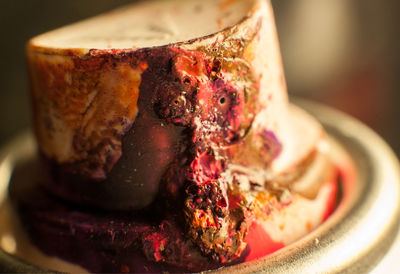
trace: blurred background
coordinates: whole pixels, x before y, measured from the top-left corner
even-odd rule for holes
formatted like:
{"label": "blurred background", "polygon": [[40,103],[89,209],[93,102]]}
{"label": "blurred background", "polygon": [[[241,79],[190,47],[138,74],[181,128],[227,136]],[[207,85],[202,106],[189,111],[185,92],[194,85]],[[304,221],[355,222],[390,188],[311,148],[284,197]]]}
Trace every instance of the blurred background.
{"label": "blurred background", "polygon": [[[400,2],[396,0],[377,1],[373,0],[339,0],[331,1],[309,0],[272,0],[274,8],[289,92],[290,96],[300,96],[327,104],[358,118],[378,132],[392,147],[400,157],[400,52],[400,38],[398,34]],[[130,0],[99,0],[95,1],[81,0],[60,1],[48,0],[34,1],[15,0],[11,1],[0,1],[0,61],[0,145],[30,126],[30,111],[27,79],[24,56],[25,43],[31,37],[44,32],[97,14],[134,1]]]}

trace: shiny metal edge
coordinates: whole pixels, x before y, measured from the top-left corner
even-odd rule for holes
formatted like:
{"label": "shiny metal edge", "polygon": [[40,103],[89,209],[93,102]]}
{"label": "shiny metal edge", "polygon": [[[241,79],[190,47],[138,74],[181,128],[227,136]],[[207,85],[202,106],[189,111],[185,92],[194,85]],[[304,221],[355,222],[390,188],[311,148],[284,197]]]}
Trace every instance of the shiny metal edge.
{"label": "shiny metal edge", "polygon": [[[13,170],[17,163],[23,162],[33,158],[36,152],[36,145],[31,131],[25,131],[16,137],[0,150],[0,205],[2,205],[7,196],[8,190],[8,186]],[[0,247],[0,273],[56,273],[50,270],[41,268],[30,264],[6,252]]]}
{"label": "shiny metal edge", "polygon": [[[398,231],[400,216],[400,173],[399,162],[390,148],[377,134],[357,120],[341,112],[325,106],[305,100],[296,99],[294,103],[306,110],[320,121],[326,129],[330,136],[337,140],[349,153],[356,166],[358,177],[354,199],[344,207],[337,211],[324,223],[315,230],[300,240],[268,256],[249,262],[217,270],[217,272],[260,272],[283,273],[360,273],[369,271],[380,261],[390,247]],[[0,204],[7,193],[7,185],[12,172],[12,167],[18,162],[27,160],[35,155],[35,149],[34,138],[30,132],[26,132],[15,139],[0,151]],[[49,272],[26,263],[6,253],[0,249],[0,271],[15,272]]]}

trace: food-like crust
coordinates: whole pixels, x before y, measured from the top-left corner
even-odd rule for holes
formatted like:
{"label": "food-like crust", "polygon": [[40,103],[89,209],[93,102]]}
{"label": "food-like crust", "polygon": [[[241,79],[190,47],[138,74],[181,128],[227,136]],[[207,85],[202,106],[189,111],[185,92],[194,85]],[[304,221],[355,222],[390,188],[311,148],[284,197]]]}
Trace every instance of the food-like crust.
{"label": "food-like crust", "polygon": [[[48,49],[29,44],[27,50],[34,114],[34,124],[39,146],[44,155],[59,164],[74,164],[74,170],[90,179],[97,180],[104,180],[121,155],[121,144],[123,137],[132,126],[138,111],[138,97],[154,92],[140,88],[144,72],[149,70],[149,63],[154,56],[162,57],[159,62],[170,62],[178,52],[184,50],[190,55],[198,55],[212,71],[213,77],[218,73],[235,88],[243,90],[247,101],[257,100],[257,106],[265,112],[266,106],[271,109],[267,124],[272,132],[276,132],[277,122],[285,116],[286,94],[274,29],[271,25],[271,12],[262,0],[250,15],[236,25],[210,36],[165,46],[146,49],[102,50],[96,48],[84,54],[79,49]],[[257,110],[244,108],[242,115],[253,116],[257,115]],[[190,74],[190,67],[178,69],[180,74]],[[159,84],[160,87],[167,85],[171,79],[164,77]],[[188,101],[187,95],[174,94]],[[168,75],[172,71],[159,71]],[[164,64],[167,70],[172,69]]]}
{"label": "food-like crust", "polygon": [[77,163],[77,172],[94,179],[104,179],[121,155],[121,138],[131,126],[138,112],[137,103],[142,72],[146,69],[146,62],[133,68],[129,63],[119,62],[110,58],[73,58],[65,56],[51,56],[40,54],[34,54],[29,56],[32,85],[32,93],[37,139],[42,152],[48,157],[65,164]]}
{"label": "food-like crust", "polygon": [[[337,180],[336,173],[326,178],[315,199],[310,200],[297,194],[291,196],[291,201],[283,203],[278,200],[277,196],[265,193],[258,193],[254,204],[255,214],[245,238],[246,248],[239,258],[228,264],[212,260],[208,256],[204,256],[188,236],[182,223],[183,216],[180,211],[174,210],[168,211],[162,220],[154,210],[141,212],[114,212],[93,210],[66,203],[48,195],[35,185],[32,176],[26,176],[27,166],[17,169],[10,186],[12,201],[17,204],[24,228],[29,232],[32,240],[42,251],[51,256],[57,256],[82,266],[91,272],[133,272],[137,273],[182,272],[198,272],[218,268],[222,266],[251,260],[262,257],[288,245],[316,227],[328,217],[336,203]],[[33,163],[29,163],[28,168],[34,171]],[[65,272],[69,269],[60,269]]]}
{"label": "food-like crust", "polygon": [[[143,209],[165,203],[165,211],[180,208],[185,214],[186,228],[193,244],[204,254],[218,263],[231,262],[240,258],[247,246],[245,238],[259,208],[268,207],[268,202],[279,200],[283,205],[290,202],[290,193],[285,196],[274,194],[274,199],[263,199],[260,207],[259,198],[278,189],[280,169],[275,170],[272,164],[281,154],[290,155],[280,166],[292,170],[312,154],[319,136],[316,134],[303,143],[302,153],[297,153],[295,138],[283,138],[291,130],[285,84],[270,4],[260,0],[243,20],[232,26],[209,36],[158,47],[135,49],[94,49],[82,54],[82,50],[46,49],[29,44],[27,51],[31,82],[35,130],[47,177],[40,182],[52,193],[68,201],[111,209]],[[236,165],[264,170],[263,182],[241,181],[241,175],[229,168]],[[156,239],[168,232],[156,230]],[[248,190],[242,190],[245,184],[252,185]],[[152,251],[144,246],[144,254]]]}

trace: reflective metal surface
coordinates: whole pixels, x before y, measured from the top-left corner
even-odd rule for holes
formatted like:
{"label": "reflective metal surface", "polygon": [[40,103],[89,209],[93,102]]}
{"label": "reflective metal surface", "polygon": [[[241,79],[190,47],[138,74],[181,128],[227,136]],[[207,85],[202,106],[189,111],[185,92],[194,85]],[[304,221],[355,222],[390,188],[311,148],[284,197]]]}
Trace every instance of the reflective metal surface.
{"label": "reflective metal surface", "polygon": [[[380,261],[384,257],[396,236],[399,224],[400,196],[400,173],[398,160],[384,141],[371,130],[356,120],[344,114],[323,106],[308,101],[296,100],[296,104],[304,108],[320,120],[331,137],[341,145],[350,155],[356,166],[357,181],[349,196],[344,198],[332,216],[322,225],[302,239],[264,258],[219,270],[221,272],[253,272],[266,271],[274,273],[302,273],[339,272],[360,273],[372,270]],[[7,191],[7,185],[14,167],[19,163],[35,157],[35,147],[32,135],[28,133],[16,139],[3,149],[0,155],[0,204],[4,202]],[[17,272],[36,272],[45,271],[23,262],[8,254],[0,248],[0,271]],[[0,240],[5,238],[0,234]]]}

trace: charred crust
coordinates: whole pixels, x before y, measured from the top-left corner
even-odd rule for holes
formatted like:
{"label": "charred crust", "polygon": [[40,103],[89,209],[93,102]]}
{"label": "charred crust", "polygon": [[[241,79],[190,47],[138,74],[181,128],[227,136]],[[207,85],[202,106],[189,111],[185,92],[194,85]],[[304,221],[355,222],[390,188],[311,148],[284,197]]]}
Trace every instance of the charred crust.
{"label": "charred crust", "polygon": [[[203,254],[218,263],[228,263],[239,259],[246,247],[244,239],[252,218],[253,204],[247,200],[246,195],[232,189],[222,174],[230,160],[231,155],[237,153],[235,145],[243,143],[250,134],[253,121],[259,110],[257,102],[258,90],[257,79],[243,53],[254,40],[261,26],[261,19],[240,39],[235,38],[236,27],[227,28],[220,34],[214,34],[199,39],[210,39],[218,35],[223,36],[223,42],[215,42],[209,47],[186,48],[195,40],[154,48],[123,50],[102,50],[92,49],[85,55],[72,57],[73,66],[82,80],[88,77],[98,78],[99,69],[114,72],[123,64],[139,71],[141,81],[138,92],[137,104],[138,114],[119,120],[112,119],[106,122],[106,129],[99,134],[113,137],[97,140],[95,134],[87,140],[84,127],[78,129],[73,140],[74,149],[83,155],[83,159],[70,163],[58,165],[56,180],[68,173],[79,178],[78,182],[118,181],[127,170],[136,170],[134,166],[124,167],[126,163],[141,163],[142,157],[129,155],[132,151],[139,154],[143,151],[152,156],[152,162],[158,161],[156,166],[142,166],[141,174],[135,177],[135,183],[151,189],[151,195],[161,196],[160,192],[165,190],[166,210],[178,207],[185,212],[185,228],[190,238],[185,238],[184,233],[171,222],[165,219],[145,233],[140,244],[142,251],[149,260],[173,264],[194,263],[178,260],[189,248],[196,247],[194,254]],[[267,150],[275,157],[280,151],[272,151],[276,145],[271,143],[266,141]],[[81,114],[85,116],[94,103],[90,103]],[[92,80],[93,87],[97,88],[102,84]],[[123,129],[117,131],[111,129],[119,124]],[[150,180],[148,174],[160,176]],[[96,172],[101,173],[97,178],[91,176]],[[238,24],[243,24],[250,19],[245,18]],[[165,147],[159,142],[165,138]],[[254,185],[252,191],[258,191],[258,187]],[[78,79],[79,84],[85,82]]]}
{"label": "charred crust", "polygon": [[[129,63],[133,68],[146,62],[146,68],[141,76],[142,80],[139,90],[140,94],[137,104],[139,111],[134,123],[124,120],[108,120],[108,128],[120,123],[127,129],[123,132],[110,132],[115,138],[123,140],[122,144],[104,140],[98,143],[90,144],[79,138],[74,139],[74,145],[78,150],[87,152],[87,160],[65,166],[65,170],[76,171],[75,165],[80,165],[81,175],[87,178],[93,170],[104,170],[108,180],[114,180],[115,173],[126,163],[124,152],[130,139],[125,137],[131,134],[136,134],[151,121],[165,123],[168,128],[181,128],[179,134],[166,133],[174,138],[192,140],[186,144],[175,140],[177,146],[183,147],[184,151],[171,151],[169,160],[158,167],[162,182],[149,182],[145,185],[162,184],[154,189],[166,190],[165,200],[178,197],[185,212],[186,228],[189,233],[191,241],[203,254],[219,263],[226,263],[234,261],[240,257],[246,246],[244,239],[247,232],[249,209],[233,202],[227,184],[221,176],[228,159],[221,150],[223,146],[231,146],[242,141],[250,129],[256,111],[255,100],[245,100],[245,98],[255,98],[258,92],[255,86],[255,79],[245,62],[239,62],[241,51],[226,54],[237,59],[223,58],[203,49],[193,50],[186,50],[170,47],[165,47],[151,50],[142,49],[134,53],[119,52],[115,53],[92,51],[84,58],[75,59],[75,65],[84,71],[106,66],[111,69],[122,62]],[[158,250],[148,243],[153,236],[149,235],[143,243],[143,251],[149,259],[157,261],[168,260],[169,256],[175,256],[176,248],[165,248]],[[169,242],[172,236],[160,227],[154,233]],[[111,152],[122,151],[122,157],[115,165],[115,156]],[[228,80],[240,70],[244,73],[233,81]],[[172,208],[178,206],[176,202],[166,202]],[[104,160],[98,159],[100,151],[104,151]],[[246,46],[243,41],[235,41],[237,46]],[[144,179],[137,176],[136,181]],[[151,142],[143,147],[151,146]],[[217,156],[225,158],[217,160]],[[183,193],[178,190],[187,189]],[[199,161],[199,165],[194,164]]]}

